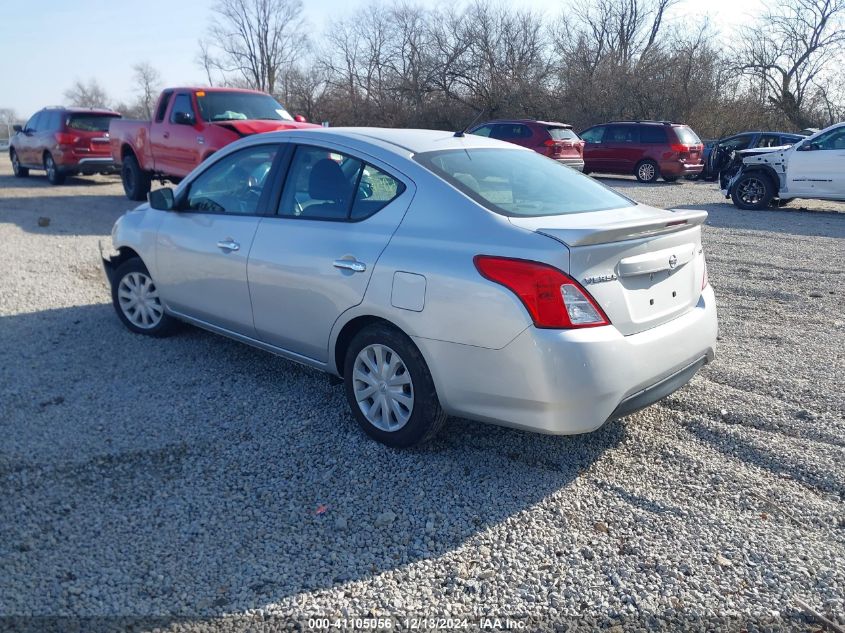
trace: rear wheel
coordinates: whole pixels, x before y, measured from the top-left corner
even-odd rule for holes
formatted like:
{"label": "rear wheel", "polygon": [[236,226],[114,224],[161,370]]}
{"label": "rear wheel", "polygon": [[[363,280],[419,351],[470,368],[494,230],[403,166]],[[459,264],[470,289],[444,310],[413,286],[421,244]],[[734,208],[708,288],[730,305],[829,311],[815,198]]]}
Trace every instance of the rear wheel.
{"label": "rear wheel", "polygon": [[731,193],[732,200],[737,207],[744,210],[759,210],[767,208],[774,196],[774,188],[769,178],[763,174],[759,173],[751,173],[742,176],[735,184]]}
{"label": "rear wheel", "polygon": [[659,168],[656,162],[650,160],[646,160],[638,164],[635,170],[635,175],[638,181],[645,183],[655,182],[660,175]]}
{"label": "rear wheel", "polygon": [[144,201],[151,188],[151,178],[150,174],[141,168],[135,156],[131,154],[124,158],[121,173],[122,182],[126,196],[131,200],[138,201]]}
{"label": "rear wheel", "polygon": [[165,313],[157,288],[149,273],[140,258],[132,257],[118,266],[112,278],[112,295],[113,305],[121,321],[131,332],[156,337],[163,337],[172,333],[178,321]]}
{"label": "rear wheel", "polygon": [[54,185],[60,185],[64,183],[67,175],[58,168],[51,154],[47,153],[44,158],[44,168],[46,172],[48,181]]}
{"label": "rear wheel", "polygon": [[369,436],[386,445],[398,448],[410,447],[430,440],[444,424],[447,416],[440,405],[429,370],[420,352],[407,336],[386,324],[377,324],[365,328],[352,339],[346,353],[344,365],[344,387],[348,402],[359,425]]}
{"label": "rear wheel", "polygon": [[10,158],[12,165],[13,173],[15,177],[21,178],[29,176],[29,169],[21,166],[20,162],[15,150],[13,148],[10,152]]}

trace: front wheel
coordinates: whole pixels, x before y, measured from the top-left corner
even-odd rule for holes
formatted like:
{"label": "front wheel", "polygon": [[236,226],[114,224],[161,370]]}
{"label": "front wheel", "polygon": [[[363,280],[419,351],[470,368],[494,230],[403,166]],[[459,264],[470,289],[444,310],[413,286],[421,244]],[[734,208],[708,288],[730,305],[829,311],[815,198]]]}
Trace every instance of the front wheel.
{"label": "front wheel", "polygon": [[136,201],[144,201],[151,188],[151,178],[150,174],[142,169],[135,156],[130,154],[124,158],[121,173],[122,182],[126,196],[131,200]]}
{"label": "front wheel", "polygon": [[408,337],[388,325],[378,324],[364,329],[355,336],[347,349],[344,365],[344,387],[348,402],[359,425],[372,438],[386,445],[397,448],[409,447],[423,443],[433,438],[445,422],[447,416],[440,405],[429,370],[420,352]]}
{"label": "front wheel", "polygon": [[60,170],[56,164],[51,154],[47,153],[44,159],[44,166],[49,183],[55,185],[60,185],[64,183],[66,177],[65,173]]}
{"label": "front wheel", "polygon": [[638,181],[645,183],[651,183],[656,181],[660,175],[658,164],[653,161],[647,160],[638,164],[635,171],[635,175]]}
{"label": "front wheel", "polygon": [[735,184],[731,193],[732,200],[737,207],[744,210],[759,210],[767,208],[769,204],[774,196],[774,188],[769,178],[762,174],[758,173],[751,173],[740,177]]}
{"label": "front wheel", "polygon": [[172,317],[165,313],[157,288],[149,273],[140,258],[134,257],[118,266],[112,278],[112,295],[113,305],[119,318],[127,328],[134,333],[157,337],[163,337],[171,334],[178,322]]}
{"label": "front wheel", "polygon": [[13,173],[15,177],[21,178],[29,176],[29,169],[21,166],[20,162],[15,150],[13,149],[10,153],[10,158],[12,165]]}

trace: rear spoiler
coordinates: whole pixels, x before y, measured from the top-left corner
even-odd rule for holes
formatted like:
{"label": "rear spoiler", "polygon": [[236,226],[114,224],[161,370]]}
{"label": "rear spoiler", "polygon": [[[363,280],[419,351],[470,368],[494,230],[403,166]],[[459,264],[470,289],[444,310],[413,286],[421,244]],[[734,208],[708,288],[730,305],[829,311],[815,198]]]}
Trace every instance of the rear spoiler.
{"label": "rear spoiler", "polygon": [[605,224],[589,228],[538,228],[537,232],[553,238],[571,247],[608,243],[637,239],[682,231],[703,224],[708,217],[708,213],[703,210],[671,210],[674,217],[668,216],[645,219],[629,219]]}

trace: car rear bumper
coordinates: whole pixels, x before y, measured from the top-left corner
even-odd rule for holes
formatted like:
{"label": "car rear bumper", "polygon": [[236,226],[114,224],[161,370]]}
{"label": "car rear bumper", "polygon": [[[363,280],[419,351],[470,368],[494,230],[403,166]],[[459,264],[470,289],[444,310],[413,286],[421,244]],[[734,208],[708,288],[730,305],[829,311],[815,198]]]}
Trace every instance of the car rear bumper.
{"label": "car rear bumper", "polygon": [[581,171],[585,170],[584,169],[584,160],[580,158],[555,158],[555,160],[560,163]]}
{"label": "car rear bumper", "polygon": [[595,430],[611,419],[627,415],[668,395],[688,382],[702,365],[714,358],[717,329],[715,297],[709,286],[704,290],[696,307],[677,319],[637,334],[624,336],[612,326],[574,330],[547,330],[530,327],[502,349],[494,350],[418,338],[414,339],[428,362],[442,406],[449,414],[549,434],[576,434]]}
{"label": "car rear bumper", "polygon": [[673,161],[660,162],[660,166],[661,174],[665,175],[681,177],[681,176],[696,175],[701,174],[704,169],[704,163],[683,163],[677,160]]}
{"label": "car rear bumper", "polygon": [[85,174],[104,173],[112,173],[118,170],[111,154],[89,155],[66,152],[61,154],[57,153],[54,157],[58,168],[65,172],[77,172]]}

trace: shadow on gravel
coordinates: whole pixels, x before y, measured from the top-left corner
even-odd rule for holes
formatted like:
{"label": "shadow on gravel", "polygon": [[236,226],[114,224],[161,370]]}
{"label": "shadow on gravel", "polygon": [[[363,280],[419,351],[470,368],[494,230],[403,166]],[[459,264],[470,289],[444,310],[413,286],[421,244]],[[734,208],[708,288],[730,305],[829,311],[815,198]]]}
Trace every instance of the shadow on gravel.
{"label": "shadow on gravel", "polygon": [[[507,538],[523,538],[506,520],[570,484],[605,451],[625,440],[625,426],[616,422],[586,436],[549,437],[452,419],[432,445],[413,451],[392,451],[365,438],[355,425],[339,387],[331,387],[323,374],[190,327],[166,341],[139,337],[124,330],[108,305],[89,305],[0,318],[0,517],[0,610],[1,614],[162,616],[168,619],[238,613],[302,593],[351,581],[374,582],[379,573],[403,574],[405,564],[444,555],[460,547],[474,548],[473,536],[493,526],[514,531]],[[457,575],[442,579],[442,592],[483,590],[459,579]]]}
{"label": "shadow on gravel", "polygon": [[[88,235],[109,235],[116,219],[126,211],[133,208],[139,204],[117,195],[47,195],[43,196],[0,198],[0,223],[12,222],[28,233]],[[48,218],[50,223],[45,226],[39,225],[39,218]]]}
{"label": "shadow on gravel", "polygon": [[737,208],[728,202],[723,205],[706,204],[692,205],[674,205],[672,209],[703,209],[708,211],[707,225],[719,228],[740,229],[806,236],[820,237],[845,238],[845,214],[827,210],[822,211],[802,210],[781,210],[771,209],[759,211],[745,211]]}

